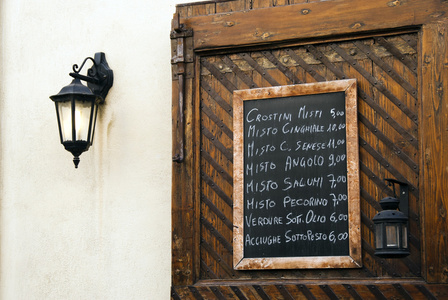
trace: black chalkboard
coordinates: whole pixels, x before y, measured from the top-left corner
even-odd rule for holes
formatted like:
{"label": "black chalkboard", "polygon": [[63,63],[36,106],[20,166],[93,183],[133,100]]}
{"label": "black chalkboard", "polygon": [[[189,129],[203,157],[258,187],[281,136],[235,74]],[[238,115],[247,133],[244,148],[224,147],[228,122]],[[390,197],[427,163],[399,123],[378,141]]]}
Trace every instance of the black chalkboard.
{"label": "black chalkboard", "polygon": [[249,258],[264,257],[316,256],[331,255],[337,256],[349,254],[348,237],[348,227],[346,141],[345,92],[320,94],[260,100],[244,101],[244,180],[245,184],[244,199],[244,256]]}
{"label": "black chalkboard", "polygon": [[344,90],[334,92],[276,97],[247,99],[242,104],[240,120],[242,140],[240,147],[242,156],[242,165],[237,172],[242,172],[238,184],[241,188],[239,196],[241,216],[238,212],[236,218],[244,218],[238,222],[243,228],[238,243],[242,248],[242,259],[309,257],[349,257],[352,252],[349,222],[354,220],[350,217],[347,139],[347,131],[346,94]]}

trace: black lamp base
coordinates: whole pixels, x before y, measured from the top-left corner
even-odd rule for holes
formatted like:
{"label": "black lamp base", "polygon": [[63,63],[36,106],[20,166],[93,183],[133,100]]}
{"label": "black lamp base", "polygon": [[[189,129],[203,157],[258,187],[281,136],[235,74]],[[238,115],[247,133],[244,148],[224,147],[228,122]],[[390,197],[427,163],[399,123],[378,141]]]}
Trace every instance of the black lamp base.
{"label": "black lamp base", "polygon": [[78,167],[80,160],[79,156],[85,151],[89,150],[90,145],[91,144],[86,141],[78,141],[74,142],[70,141],[66,141],[62,143],[67,151],[71,152],[72,153],[74,157],[73,161],[76,169]]}
{"label": "black lamp base", "polygon": [[376,250],[374,253],[374,255],[382,258],[403,258],[409,256],[410,253],[409,250],[405,249],[401,250],[399,249],[385,249],[387,250],[381,249],[383,250]]}

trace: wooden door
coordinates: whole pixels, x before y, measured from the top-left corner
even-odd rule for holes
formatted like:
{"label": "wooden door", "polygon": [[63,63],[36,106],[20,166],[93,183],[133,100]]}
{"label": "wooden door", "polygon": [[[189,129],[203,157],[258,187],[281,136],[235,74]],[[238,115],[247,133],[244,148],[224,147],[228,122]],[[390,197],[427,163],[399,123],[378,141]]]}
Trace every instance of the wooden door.
{"label": "wooden door", "polygon": [[[446,108],[443,104],[444,76],[436,71],[446,59],[446,41],[439,37],[445,33],[445,23],[440,21],[447,6],[436,1],[428,1],[425,12],[413,16],[418,22],[413,24],[406,14],[420,8],[419,1],[371,3],[367,1],[334,0],[314,3],[293,3],[289,1],[215,1],[179,6],[173,24],[173,139],[174,155],[184,151],[184,160],[173,163],[173,278],[172,298],[178,299],[298,299],[441,298],[447,294],[448,266],[445,235],[447,231],[446,210],[448,205],[441,196],[446,196],[443,180],[447,158],[440,148],[446,139]],[[233,269],[233,211],[233,111],[232,94],[235,90],[337,80],[351,78],[358,79],[358,104],[363,268],[355,269],[237,271]],[[380,209],[379,200],[393,193],[383,178],[393,178],[409,184],[410,256],[400,259],[384,259],[374,256],[373,217]],[[340,10],[345,6],[347,14]],[[387,19],[394,14],[395,20]]]}

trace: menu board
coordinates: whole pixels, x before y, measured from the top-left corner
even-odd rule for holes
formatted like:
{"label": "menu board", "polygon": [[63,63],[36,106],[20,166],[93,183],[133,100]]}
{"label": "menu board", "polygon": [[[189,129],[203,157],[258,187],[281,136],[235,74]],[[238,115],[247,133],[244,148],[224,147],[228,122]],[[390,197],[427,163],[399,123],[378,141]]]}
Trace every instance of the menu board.
{"label": "menu board", "polygon": [[[360,261],[359,198],[358,158],[356,105],[356,80],[341,81],[241,91],[234,92],[235,120],[235,134],[234,185],[235,193],[234,222],[235,268],[240,269],[283,268],[359,267]],[[359,258],[354,264],[353,252],[359,252]]]}

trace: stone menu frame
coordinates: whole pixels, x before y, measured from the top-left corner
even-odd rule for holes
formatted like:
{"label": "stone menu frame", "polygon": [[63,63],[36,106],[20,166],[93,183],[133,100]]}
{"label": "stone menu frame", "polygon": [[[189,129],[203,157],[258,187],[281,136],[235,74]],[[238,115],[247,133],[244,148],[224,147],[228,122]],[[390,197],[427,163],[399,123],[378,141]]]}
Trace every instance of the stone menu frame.
{"label": "stone menu frame", "polygon": [[[362,266],[361,247],[360,201],[359,168],[358,122],[357,117],[357,92],[355,79],[304,84],[233,91],[234,115],[234,232],[234,268],[240,270],[265,269],[285,269],[334,268],[357,268]],[[347,173],[349,245],[349,256],[311,256],[250,258],[244,257],[244,161],[244,102],[252,100],[266,100],[277,98],[322,94],[337,92],[345,92],[346,139]]]}

